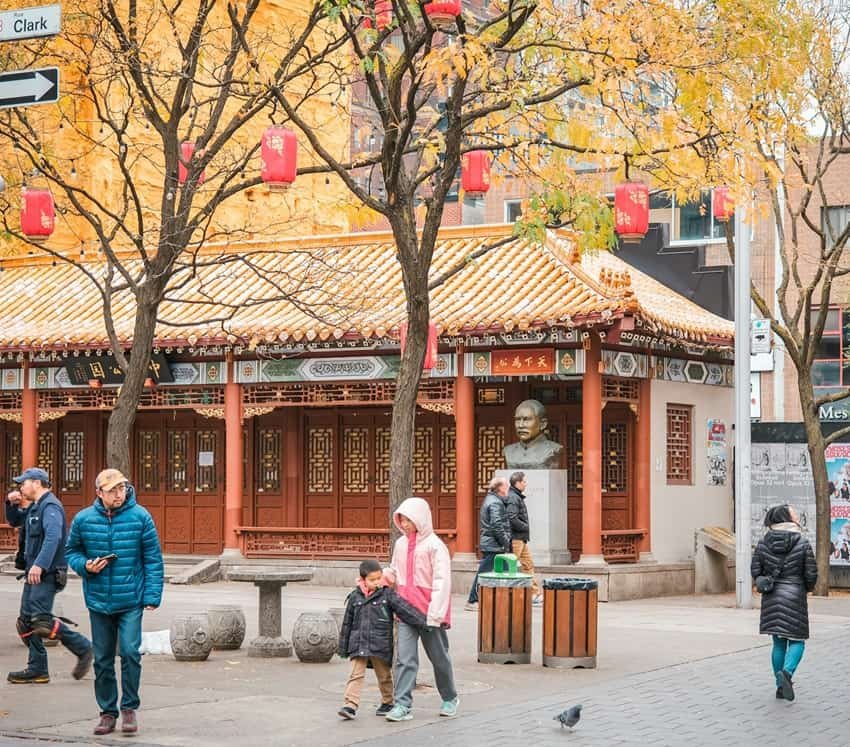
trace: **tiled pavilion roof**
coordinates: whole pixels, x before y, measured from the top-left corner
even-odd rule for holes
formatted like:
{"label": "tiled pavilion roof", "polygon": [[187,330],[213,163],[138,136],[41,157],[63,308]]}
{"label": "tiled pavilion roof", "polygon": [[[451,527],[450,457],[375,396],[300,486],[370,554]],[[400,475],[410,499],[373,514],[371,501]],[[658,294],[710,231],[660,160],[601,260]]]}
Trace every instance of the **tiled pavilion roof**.
{"label": "tiled pavilion roof", "polygon": [[[383,232],[284,240],[205,248],[193,266],[181,269],[161,310],[156,336],[158,344],[252,344],[351,337],[369,338],[394,333],[404,318],[403,288],[391,233]],[[687,300],[608,252],[575,257],[567,240],[552,232],[541,245],[515,237],[470,262],[463,261],[490,245],[510,238],[510,226],[465,226],[441,230],[430,277],[437,278],[454,268],[463,267],[431,292],[433,320],[443,335],[469,334],[553,326],[570,326],[625,316],[637,317],[647,331],[695,344],[724,347],[732,346],[734,325]],[[100,347],[108,344],[99,293],[93,282],[75,267],[42,259],[3,260],[0,276],[0,350]],[[118,338],[129,343],[132,334],[134,301],[129,291],[116,293],[113,313]],[[103,277],[103,270],[94,259],[84,266],[97,278]]]}

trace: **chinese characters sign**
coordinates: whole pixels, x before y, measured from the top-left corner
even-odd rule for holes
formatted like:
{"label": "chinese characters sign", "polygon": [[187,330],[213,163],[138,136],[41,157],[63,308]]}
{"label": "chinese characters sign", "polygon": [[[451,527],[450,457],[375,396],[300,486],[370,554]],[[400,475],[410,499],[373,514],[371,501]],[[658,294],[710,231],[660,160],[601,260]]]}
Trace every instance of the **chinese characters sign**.
{"label": "chinese characters sign", "polygon": [[512,350],[499,350],[491,352],[491,369],[493,375],[502,376],[535,375],[555,374],[555,350],[550,348],[536,348],[538,349]]}

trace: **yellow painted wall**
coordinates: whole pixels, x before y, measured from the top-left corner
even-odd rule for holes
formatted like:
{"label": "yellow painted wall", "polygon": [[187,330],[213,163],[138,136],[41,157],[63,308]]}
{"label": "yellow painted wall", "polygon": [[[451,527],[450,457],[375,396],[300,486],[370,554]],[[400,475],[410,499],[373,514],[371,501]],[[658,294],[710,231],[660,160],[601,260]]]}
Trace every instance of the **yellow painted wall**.
{"label": "yellow painted wall", "polygon": [[[63,7],[63,34],[55,39],[0,45],[0,65],[4,70],[54,65],[61,67],[60,103],[21,109],[43,142],[43,153],[67,180],[75,170],[73,184],[99,201],[110,210],[121,210],[125,181],[116,154],[117,142],[96,117],[94,103],[86,97],[86,82],[106,78],[115,64],[97,43],[92,54],[92,35],[102,34],[96,0],[65,0]],[[306,235],[348,231],[345,204],[351,197],[337,178],[320,175],[299,176],[290,191],[271,194],[264,184],[230,198],[219,208],[206,242],[232,242],[244,238]],[[160,207],[164,192],[164,158],[162,143],[137,102],[130,109],[127,137],[132,180],[144,203],[145,244],[152,246],[157,242]],[[307,10],[313,5],[307,0],[263,0],[248,35],[262,70],[258,73],[243,60],[235,75],[247,86],[256,86],[288,49],[290,35],[299,33]],[[350,107],[348,91],[335,84],[326,86],[301,109],[319,130],[324,143],[335,156],[346,159],[349,147]],[[75,257],[82,247],[88,258],[97,246],[95,231],[75,212],[63,190],[51,187],[59,212],[56,231],[45,246]],[[269,107],[252,118],[206,171],[207,179],[195,199],[196,208],[221,181],[221,175],[248,144],[258,143],[264,129],[273,121],[280,122],[284,118]],[[145,64],[174,73],[179,70],[177,49],[171,29],[171,20],[163,15],[147,19],[142,47]],[[21,178],[26,161],[7,138],[0,134],[0,168],[9,186],[0,198],[6,201],[6,215],[12,228],[18,228]],[[217,3],[204,39],[199,60],[201,70],[219,63],[230,36],[225,2]],[[99,101],[121,111],[128,109],[127,87],[118,84]],[[0,238],[0,257],[40,252],[7,236]],[[299,168],[319,162],[304,136],[297,132]],[[196,2],[188,2],[173,23],[184,38],[187,21],[194,17]],[[181,129],[180,138],[194,141],[200,130],[187,124]],[[217,122],[227,121],[242,103],[234,98]],[[247,164],[245,176],[259,175],[259,152]],[[44,176],[27,177],[31,186],[50,186]],[[323,40],[321,28],[315,32],[310,47],[319,50]],[[201,107],[198,119],[203,126],[210,118],[209,107]],[[0,9],[20,6],[13,0],[0,0]],[[174,83],[160,79],[157,88],[165,91]],[[161,0],[138,5],[161,8]],[[303,88],[300,84],[289,88],[290,92]],[[212,76],[199,73],[211,83]]]}

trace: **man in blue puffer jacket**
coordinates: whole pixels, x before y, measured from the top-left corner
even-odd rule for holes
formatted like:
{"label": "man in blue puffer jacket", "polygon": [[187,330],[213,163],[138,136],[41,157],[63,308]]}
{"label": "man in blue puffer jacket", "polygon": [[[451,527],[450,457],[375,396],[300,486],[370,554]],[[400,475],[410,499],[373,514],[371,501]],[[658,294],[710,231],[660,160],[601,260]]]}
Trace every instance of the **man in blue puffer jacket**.
{"label": "man in blue puffer jacket", "polygon": [[66,546],[67,562],[82,578],[86,605],[89,609],[94,649],[95,693],[101,715],[93,734],[104,735],[114,731],[118,714],[118,692],[114,661],[117,642],[121,659],[122,687],[121,709],[123,734],[135,734],[138,730],[135,712],[140,705],[139,688],[141,669],[140,647],[143,609],[155,609],[160,605],[163,587],[163,560],[155,526],[149,511],[137,504],[134,489],[117,469],[106,469],[96,477],[96,499],[93,505],[78,513],[72,522]]}

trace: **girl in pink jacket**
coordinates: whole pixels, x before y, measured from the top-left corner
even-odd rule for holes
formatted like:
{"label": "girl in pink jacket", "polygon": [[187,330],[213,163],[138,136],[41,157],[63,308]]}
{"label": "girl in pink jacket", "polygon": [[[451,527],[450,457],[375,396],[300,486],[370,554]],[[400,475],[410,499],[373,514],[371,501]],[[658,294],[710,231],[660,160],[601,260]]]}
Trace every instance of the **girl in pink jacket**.
{"label": "girl in pink jacket", "polygon": [[390,566],[385,575],[390,582],[396,584],[398,594],[426,615],[426,627],[420,629],[400,621],[398,627],[398,642],[394,675],[394,706],[386,717],[388,721],[398,722],[412,719],[412,695],[418,669],[418,643],[420,639],[433,668],[436,686],[443,700],[440,711],[441,716],[451,717],[456,716],[459,700],[455,686],[446,630],[450,625],[451,581],[451,564],[448,549],[434,532],[430,508],[427,502],[420,498],[409,498],[402,502],[393,516],[394,523],[403,534],[395,544]]}

